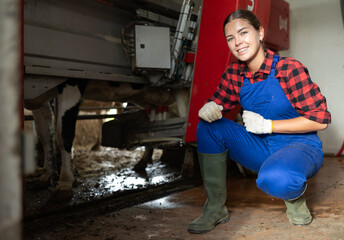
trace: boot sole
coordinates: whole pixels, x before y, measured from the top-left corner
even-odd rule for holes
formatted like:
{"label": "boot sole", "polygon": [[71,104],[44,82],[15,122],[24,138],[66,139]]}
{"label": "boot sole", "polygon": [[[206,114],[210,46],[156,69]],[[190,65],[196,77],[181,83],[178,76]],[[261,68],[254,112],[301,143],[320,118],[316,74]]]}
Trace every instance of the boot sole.
{"label": "boot sole", "polygon": [[310,221],[306,223],[301,223],[301,224],[289,222],[293,225],[296,226],[305,226],[309,225],[312,221],[313,220]]}
{"label": "boot sole", "polygon": [[227,215],[227,216],[217,221],[210,229],[202,230],[187,229],[189,233],[196,234],[201,234],[206,233],[210,231],[216,227],[217,225],[222,224],[229,222],[229,215]]}

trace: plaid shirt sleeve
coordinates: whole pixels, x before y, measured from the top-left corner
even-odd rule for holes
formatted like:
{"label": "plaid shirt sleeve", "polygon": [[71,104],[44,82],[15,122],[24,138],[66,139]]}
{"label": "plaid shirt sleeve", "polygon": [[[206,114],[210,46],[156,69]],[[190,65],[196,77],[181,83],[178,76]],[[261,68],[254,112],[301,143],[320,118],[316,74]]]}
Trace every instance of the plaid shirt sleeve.
{"label": "plaid shirt sleeve", "polygon": [[239,63],[231,63],[221,77],[221,81],[217,88],[216,92],[213,95],[208,101],[213,101],[217,104],[221,105],[224,107],[224,111],[228,111],[234,108],[240,101],[240,95],[239,97],[240,91],[241,83],[239,80],[240,76]]}
{"label": "plaid shirt sleeve", "polygon": [[296,60],[291,58],[282,58],[279,62],[276,67],[276,78],[280,78],[280,84],[286,95],[289,100],[297,112],[302,116],[311,120],[321,123],[329,124],[331,121],[331,115],[327,108],[326,99],[321,93],[318,85],[313,82],[310,78],[307,68],[303,64]]}

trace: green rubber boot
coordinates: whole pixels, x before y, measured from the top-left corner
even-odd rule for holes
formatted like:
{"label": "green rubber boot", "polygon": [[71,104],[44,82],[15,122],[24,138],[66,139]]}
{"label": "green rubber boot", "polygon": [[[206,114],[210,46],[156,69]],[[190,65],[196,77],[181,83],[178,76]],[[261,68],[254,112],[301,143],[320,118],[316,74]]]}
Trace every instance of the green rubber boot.
{"label": "green rubber boot", "polygon": [[227,196],[226,189],[227,158],[227,157],[227,151],[219,154],[208,154],[198,153],[200,165],[204,188],[208,198],[203,209],[202,215],[198,218],[191,222],[188,226],[188,231],[191,233],[205,233],[213,229],[216,225],[228,222],[229,218],[228,211],[225,205],[226,200]]}
{"label": "green rubber boot", "polygon": [[304,195],[302,195],[296,199],[285,201],[285,203],[287,207],[287,211],[286,213],[290,223],[297,226],[304,226],[310,224],[312,221],[312,217],[308,208],[306,204],[306,200]]}

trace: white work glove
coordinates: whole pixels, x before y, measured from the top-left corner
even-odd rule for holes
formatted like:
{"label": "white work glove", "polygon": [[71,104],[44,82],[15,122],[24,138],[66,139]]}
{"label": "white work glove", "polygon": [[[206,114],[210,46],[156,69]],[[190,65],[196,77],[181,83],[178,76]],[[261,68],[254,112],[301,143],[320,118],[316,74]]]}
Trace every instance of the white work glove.
{"label": "white work glove", "polygon": [[268,134],[272,133],[272,127],[273,129],[272,120],[266,119],[265,119],[260,115],[256,113],[246,110],[244,110],[242,115],[243,121],[247,131],[250,132],[257,134]]}
{"label": "white work glove", "polygon": [[199,117],[206,121],[210,123],[214,121],[222,118],[222,115],[221,111],[223,110],[223,106],[219,105],[212,101],[207,103],[199,110]]}

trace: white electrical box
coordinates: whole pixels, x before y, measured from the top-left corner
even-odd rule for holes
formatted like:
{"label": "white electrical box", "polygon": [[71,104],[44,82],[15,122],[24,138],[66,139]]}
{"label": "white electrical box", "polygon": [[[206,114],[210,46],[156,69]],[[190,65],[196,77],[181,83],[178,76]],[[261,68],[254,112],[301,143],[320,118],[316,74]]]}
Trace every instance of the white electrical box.
{"label": "white electrical box", "polygon": [[161,69],[170,69],[171,67],[170,39],[170,32],[169,28],[163,27],[146,26],[142,25],[135,25],[135,67],[138,68]]}

